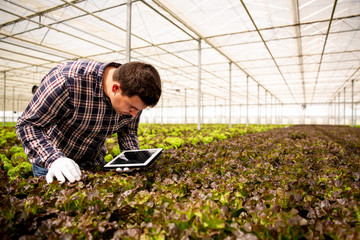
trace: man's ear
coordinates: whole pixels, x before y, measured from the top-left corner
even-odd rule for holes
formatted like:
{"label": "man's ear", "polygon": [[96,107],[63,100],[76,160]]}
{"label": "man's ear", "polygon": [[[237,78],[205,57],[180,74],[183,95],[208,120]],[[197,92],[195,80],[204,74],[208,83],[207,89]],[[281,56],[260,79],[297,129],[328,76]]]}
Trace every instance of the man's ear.
{"label": "man's ear", "polygon": [[121,85],[118,83],[114,83],[112,86],[112,92],[114,93],[119,91],[120,90],[121,92]]}

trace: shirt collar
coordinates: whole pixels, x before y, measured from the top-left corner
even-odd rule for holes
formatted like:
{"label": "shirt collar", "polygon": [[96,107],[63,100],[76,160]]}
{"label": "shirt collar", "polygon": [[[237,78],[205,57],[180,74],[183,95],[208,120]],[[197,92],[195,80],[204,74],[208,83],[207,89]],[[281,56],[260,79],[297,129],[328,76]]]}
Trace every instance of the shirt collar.
{"label": "shirt collar", "polygon": [[99,68],[98,72],[96,85],[95,89],[94,94],[96,97],[103,97],[105,102],[110,105],[111,105],[111,101],[110,100],[105,94],[102,87],[102,83],[104,72],[106,67],[111,66],[112,66],[117,68],[122,65],[120,63],[113,62],[109,63],[102,63]]}

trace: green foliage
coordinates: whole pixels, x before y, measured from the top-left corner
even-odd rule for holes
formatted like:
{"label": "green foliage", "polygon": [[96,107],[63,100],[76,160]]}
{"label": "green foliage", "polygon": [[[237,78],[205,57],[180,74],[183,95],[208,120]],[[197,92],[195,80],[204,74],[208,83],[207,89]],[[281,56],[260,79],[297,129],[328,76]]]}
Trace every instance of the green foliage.
{"label": "green foliage", "polygon": [[24,152],[22,147],[14,146],[12,148],[11,146],[10,153],[12,155],[18,153],[23,153]]}
{"label": "green foliage", "polygon": [[[16,124],[16,122],[5,122],[5,127],[9,127],[13,128]],[[4,126],[4,122],[0,122],[0,126],[3,127]]]}
{"label": "green foliage", "polygon": [[4,148],[7,144],[7,141],[5,139],[1,139],[0,142],[0,148]]}
{"label": "green foliage", "polygon": [[[184,127],[182,129],[184,143],[180,147],[167,150],[150,168],[126,174],[107,172],[82,171],[82,180],[75,183],[60,184],[57,180],[48,185],[43,178],[15,178],[11,183],[3,165],[0,170],[0,217],[2,224],[0,235],[5,239],[37,238],[42,239],[218,239],[358,239],[360,228],[360,197],[359,193],[360,167],[360,150],[359,128],[320,126],[298,126],[251,133],[252,128],[247,129],[247,134],[241,135],[242,129],[221,131],[215,134],[225,133],[228,139],[221,140],[214,138],[212,142],[203,145],[203,139],[211,135]],[[178,137],[166,135],[164,130],[154,131],[149,127],[148,133],[157,135],[155,143],[170,146],[163,139]],[[194,145],[189,141],[190,137],[202,140]],[[10,159],[2,153],[1,158],[3,163]]]}
{"label": "green foliage", "polygon": [[219,141],[224,140],[228,138],[225,133],[219,133],[215,132],[217,133],[212,133],[210,136],[214,138],[212,139],[221,140]]}
{"label": "green foliage", "polygon": [[13,169],[13,167],[10,161],[6,156],[7,155],[1,154],[0,153],[0,158],[3,164],[3,168],[7,171],[9,171],[12,167]]}
{"label": "green foliage", "polygon": [[169,137],[165,139],[165,142],[170,144],[172,147],[177,148],[178,148],[186,142],[181,138],[179,137]]}
{"label": "green foliage", "polygon": [[108,154],[110,154],[114,157],[120,154],[121,152],[118,145],[113,146],[115,147],[109,149],[108,147]]}
{"label": "green foliage", "polygon": [[205,136],[207,137],[203,137],[202,140],[204,144],[206,144],[214,141],[214,138],[211,136]]}
{"label": "green foliage", "polygon": [[[225,124],[203,124],[200,131],[197,129],[197,124],[189,124],[185,125],[179,124],[167,124],[163,125],[157,124],[140,124],[138,134],[139,143],[142,149],[161,147],[165,149],[177,148],[188,145],[195,145],[203,143],[206,144],[215,141],[222,141],[232,137],[244,135],[248,133],[252,133],[264,131],[271,129],[284,127],[286,125],[270,125],[266,126],[262,125],[259,126],[255,125],[249,125],[249,127],[239,124],[235,124],[230,128]],[[172,137],[180,138],[185,141],[180,145],[173,142]],[[166,139],[170,137],[170,142]],[[180,140],[176,141],[180,143]]]}
{"label": "green foliage", "polygon": [[113,138],[107,138],[106,141],[107,144],[110,144],[115,143],[115,139]]}
{"label": "green foliage", "polygon": [[15,132],[9,131],[7,132],[6,132],[4,136],[5,140],[13,140],[17,139],[17,136]]}
{"label": "green foliage", "polygon": [[171,147],[164,145],[166,144],[161,143],[157,143],[155,146],[157,147],[155,148],[162,148],[166,150],[166,149],[170,149]]}
{"label": "green foliage", "polygon": [[187,139],[192,145],[196,145],[200,142],[199,138],[195,137],[190,137]]}
{"label": "green foliage", "polygon": [[13,180],[17,178],[27,178],[31,176],[32,174],[32,164],[31,164],[28,162],[21,162],[21,163],[12,168],[8,170],[8,176],[9,176],[11,180]]}
{"label": "green foliage", "polygon": [[28,158],[26,154],[23,152],[16,152],[16,153],[12,155],[11,160],[10,160],[12,165],[15,166],[16,166],[23,162],[28,162]]}
{"label": "green foliage", "polygon": [[13,147],[15,145],[21,145],[19,139],[18,141],[17,136],[15,132],[15,128],[13,127],[5,126],[7,127],[1,127],[0,130],[0,153],[4,153],[9,150],[9,148]]}
{"label": "green foliage", "polygon": [[13,155],[12,156],[10,161],[4,154],[0,154],[2,163],[3,163],[3,169],[8,172],[7,173],[7,174],[10,178],[10,180],[13,180],[17,178],[26,178],[32,175],[32,164],[29,163],[26,154],[23,152],[17,152]]}
{"label": "green foliage", "polygon": [[107,154],[104,159],[106,163],[110,162],[113,158],[114,157],[110,154]]}
{"label": "green foliage", "polygon": [[17,178],[26,178],[32,175],[32,165],[28,162],[28,158],[24,152],[23,148],[22,148],[20,143],[17,138],[14,127],[6,127],[1,129],[0,134],[5,144],[1,146],[0,154],[1,158],[1,162],[3,163],[2,168],[5,170],[12,181]]}

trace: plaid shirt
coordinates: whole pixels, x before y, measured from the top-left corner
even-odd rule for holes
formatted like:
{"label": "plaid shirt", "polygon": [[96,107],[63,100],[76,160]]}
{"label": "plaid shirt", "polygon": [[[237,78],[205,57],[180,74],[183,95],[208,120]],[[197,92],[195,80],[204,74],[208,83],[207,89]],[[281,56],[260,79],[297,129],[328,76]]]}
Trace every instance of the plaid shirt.
{"label": "plaid shirt", "polygon": [[49,168],[52,162],[61,157],[71,158],[84,168],[102,164],[106,152],[105,141],[107,136],[117,133],[120,150],[131,149],[139,149],[137,134],[141,110],[136,117],[118,114],[114,111],[109,98],[103,93],[102,82],[105,67],[109,66],[120,67],[118,63],[107,64],[93,61],[79,60],[58,65],[45,76],[27,108],[19,118],[16,127],[17,134],[31,163],[44,167]]}

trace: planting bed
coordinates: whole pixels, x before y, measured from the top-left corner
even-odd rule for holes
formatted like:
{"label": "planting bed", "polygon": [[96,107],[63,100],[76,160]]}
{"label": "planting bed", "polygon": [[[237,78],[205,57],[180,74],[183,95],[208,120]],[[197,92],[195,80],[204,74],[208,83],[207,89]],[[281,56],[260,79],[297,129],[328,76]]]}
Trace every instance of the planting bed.
{"label": "planting bed", "polygon": [[56,181],[49,185],[41,178],[16,179],[10,182],[3,163],[0,172],[0,239],[13,239],[21,237],[27,239],[202,239],[359,239],[360,226],[360,128],[328,126],[293,126],[287,128],[277,129],[243,135],[234,134],[221,141],[213,141],[206,144],[202,140],[196,144],[183,144],[175,148],[169,148],[150,169],[130,174],[120,175],[113,173],[83,171],[82,181],[73,184],[67,183],[61,185]]}

